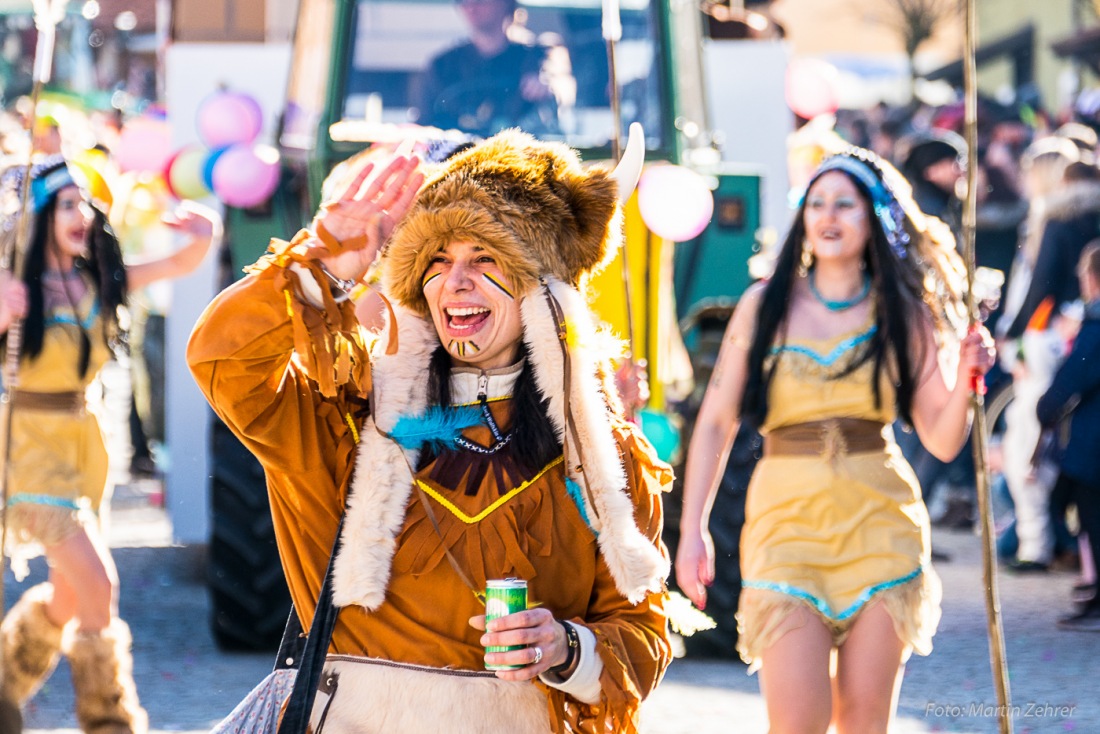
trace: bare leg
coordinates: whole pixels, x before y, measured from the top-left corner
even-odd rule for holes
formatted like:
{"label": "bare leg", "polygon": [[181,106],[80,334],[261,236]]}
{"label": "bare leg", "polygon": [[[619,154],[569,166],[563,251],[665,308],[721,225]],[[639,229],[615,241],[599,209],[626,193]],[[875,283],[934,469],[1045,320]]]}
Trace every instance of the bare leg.
{"label": "bare leg", "polygon": [[824,734],[829,726],[831,715],[831,689],[829,667],[832,638],[823,621],[809,610],[801,608],[789,618],[788,630],[772,645],[761,653],[762,664],[759,675],[768,713],[770,734]]}
{"label": "bare leg", "polygon": [[118,581],[117,572],[109,551],[94,528],[82,528],[63,541],[46,549],[46,554],[50,564],[50,578],[54,585],[54,596],[46,611],[53,622],[63,624],[76,616],[81,631],[93,632],[104,629],[117,614],[117,597]]}
{"label": "bare leg", "polygon": [[837,734],[882,734],[889,729],[896,707],[904,666],[907,647],[898,637],[891,618],[882,603],[875,603],[861,612],[847,638],[839,650],[837,665]]}

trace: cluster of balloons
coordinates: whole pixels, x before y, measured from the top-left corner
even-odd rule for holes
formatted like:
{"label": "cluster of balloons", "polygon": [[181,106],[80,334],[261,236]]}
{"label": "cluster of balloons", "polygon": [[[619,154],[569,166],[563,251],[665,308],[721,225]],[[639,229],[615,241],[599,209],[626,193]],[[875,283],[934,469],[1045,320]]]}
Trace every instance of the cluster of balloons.
{"label": "cluster of balloons", "polygon": [[117,150],[116,160],[122,172],[141,171],[162,174],[171,193],[180,199],[202,199],[214,193],[225,205],[250,209],[268,200],[277,186],[280,173],[279,153],[272,146],[254,143],[262,128],[262,109],[253,97],[239,92],[219,91],[207,97],[199,106],[196,123],[201,143],[191,144],[174,151],[171,144],[171,131],[166,120],[160,117],[148,115],[129,121],[123,128]]}

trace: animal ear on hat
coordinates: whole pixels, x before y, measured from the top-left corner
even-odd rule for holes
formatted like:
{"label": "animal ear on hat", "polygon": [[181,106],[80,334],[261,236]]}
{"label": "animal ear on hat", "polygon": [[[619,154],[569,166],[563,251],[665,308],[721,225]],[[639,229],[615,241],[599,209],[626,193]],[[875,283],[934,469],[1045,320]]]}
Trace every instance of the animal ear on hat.
{"label": "animal ear on hat", "polygon": [[609,246],[612,222],[618,206],[618,186],[610,171],[601,167],[594,167],[582,172],[566,172],[555,180],[552,185],[560,199],[572,215],[576,227],[575,240],[567,247],[562,247],[560,254],[569,272],[586,273],[600,266],[615,253],[616,247]]}
{"label": "animal ear on hat", "polygon": [[[590,168],[582,178],[583,182],[571,192],[572,196],[564,197],[573,208],[581,234],[578,250],[578,268],[585,273],[599,270],[613,258],[622,242],[617,205],[626,203],[632,195],[638,183],[644,162],[645,151],[643,127],[636,122],[630,125],[627,144],[616,168],[610,172],[600,167]],[[612,184],[613,196],[608,198],[608,183]]]}

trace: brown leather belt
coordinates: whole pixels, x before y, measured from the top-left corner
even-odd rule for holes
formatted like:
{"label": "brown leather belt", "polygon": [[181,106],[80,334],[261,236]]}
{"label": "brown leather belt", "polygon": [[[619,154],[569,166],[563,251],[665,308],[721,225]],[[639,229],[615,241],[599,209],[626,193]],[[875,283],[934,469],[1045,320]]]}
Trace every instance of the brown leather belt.
{"label": "brown leather belt", "polygon": [[795,455],[805,456],[809,455],[832,456],[843,454],[884,450],[887,444],[882,434],[884,424],[876,421],[850,418],[837,418],[820,421],[816,421],[777,428],[768,433],[764,440],[764,456]]}
{"label": "brown leather belt", "polygon": [[78,413],[85,411],[85,394],[81,391],[49,392],[41,392],[16,389],[12,389],[10,393],[10,402],[13,408],[53,412]]}

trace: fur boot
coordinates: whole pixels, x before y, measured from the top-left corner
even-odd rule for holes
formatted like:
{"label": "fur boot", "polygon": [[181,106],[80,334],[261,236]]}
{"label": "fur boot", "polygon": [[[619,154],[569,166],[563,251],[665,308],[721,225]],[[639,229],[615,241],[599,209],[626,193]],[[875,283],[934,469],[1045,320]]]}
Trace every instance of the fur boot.
{"label": "fur boot", "polygon": [[0,654],[2,658],[2,698],[20,708],[34,694],[53,671],[59,659],[63,628],[54,624],[46,615],[46,606],[52,597],[52,587],[48,582],[30,588],[12,608],[0,624]]}
{"label": "fur boot", "polygon": [[148,729],[147,714],[139,703],[132,672],[131,637],[128,626],[121,619],[114,619],[108,627],[97,633],[77,632],[66,650],[71,669],[76,701],[76,715],[82,730],[87,734],[145,734]]}

